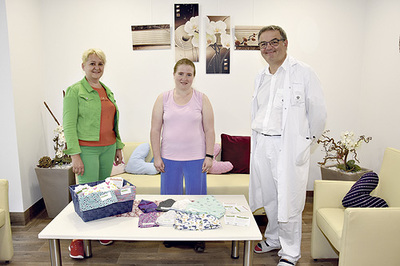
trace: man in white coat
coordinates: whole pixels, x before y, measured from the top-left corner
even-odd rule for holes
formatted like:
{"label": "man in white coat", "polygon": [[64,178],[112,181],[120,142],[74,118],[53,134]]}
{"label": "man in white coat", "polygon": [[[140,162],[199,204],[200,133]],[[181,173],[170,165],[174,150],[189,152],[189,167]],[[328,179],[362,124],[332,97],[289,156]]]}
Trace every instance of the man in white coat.
{"label": "man in white coat", "polygon": [[309,66],[287,55],[288,41],[285,31],[280,26],[267,26],[260,30],[258,37],[261,54],[269,65],[260,72],[255,81],[255,89],[252,102],[252,124],[249,199],[252,212],[264,206],[268,221],[265,233],[265,239],[255,246],[254,252],[261,253],[279,249],[280,260],[278,266],[286,266],[295,265],[300,258],[300,250],[302,230],[302,212],[304,208],[310,161],[310,145],[320,137],[324,129],[326,118],[326,110],[321,86],[317,76]]}

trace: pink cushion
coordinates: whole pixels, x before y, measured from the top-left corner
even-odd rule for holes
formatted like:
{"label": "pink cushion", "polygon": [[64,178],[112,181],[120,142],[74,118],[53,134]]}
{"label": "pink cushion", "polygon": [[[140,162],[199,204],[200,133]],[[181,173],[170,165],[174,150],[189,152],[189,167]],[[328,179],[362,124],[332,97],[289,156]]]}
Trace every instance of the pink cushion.
{"label": "pink cushion", "polygon": [[220,161],[216,161],[215,159],[219,154],[221,150],[221,148],[220,144],[216,143],[214,147],[214,157],[213,164],[208,173],[213,174],[219,174],[226,173],[232,170],[233,168],[233,166],[231,162],[227,161],[226,162]]}
{"label": "pink cushion", "polygon": [[222,151],[221,156],[221,161],[228,161],[233,164],[233,168],[229,173],[236,173],[249,174],[250,156],[250,136],[232,136],[225,134],[221,134]]}

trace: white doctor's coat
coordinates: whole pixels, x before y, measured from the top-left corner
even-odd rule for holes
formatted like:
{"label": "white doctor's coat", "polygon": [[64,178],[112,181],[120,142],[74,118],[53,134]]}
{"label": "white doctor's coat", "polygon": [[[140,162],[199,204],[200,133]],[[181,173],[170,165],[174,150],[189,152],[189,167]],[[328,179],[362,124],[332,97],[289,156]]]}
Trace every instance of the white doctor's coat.
{"label": "white doctor's coat", "polygon": [[[282,132],[280,154],[277,167],[278,213],[278,222],[287,222],[289,218],[299,214],[303,211],[304,207],[310,160],[310,147],[312,143],[318,139],[323,132],[325,126],[326,116],[326,111],[322,88],[317,76],[309,66],[303,63],[298,61],[292,57],[288,56],[288,68],[285,74],[284,82],[283,95]],[[266,191],[262,192],[260,186],[254,186],[250,180],[249,192],[250,196],[250,206],[253,212],[259,208],[263,207],[261,193],[267,193]],[[255,89],[252,101],[252,122],[257,112],[257,95],[260,87],[265,76],[265,69],[256,77],[255,84]],[[257,146],[256,139],[257,132],[253,131],[251,141],[251,152]],[[250,170],[250,179],[254,178]],[[251,163],[253,159],[253,153],[251,153]]]}

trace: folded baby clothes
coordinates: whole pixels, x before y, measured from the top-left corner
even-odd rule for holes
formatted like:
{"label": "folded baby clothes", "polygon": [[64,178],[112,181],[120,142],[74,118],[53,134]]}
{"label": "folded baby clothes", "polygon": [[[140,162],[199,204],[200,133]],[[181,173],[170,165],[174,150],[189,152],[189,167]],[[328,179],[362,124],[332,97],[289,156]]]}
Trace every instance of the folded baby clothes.
{"label": "folded baby clothes", "polygon": [[184,230],[199,231],[205,230],[216,229],[221,227],[220,221],[215,216],[207,214],[199,214],[199,215],[191,213],[186,213],[178,211],[176,215],[177,215],[174,225],[173,225],[175,229],[180,230]]}
{"label": "folded baby clothes", "polygon": [[190,204],[192,201],[188,199],[182,199],[184,200],[179,200],[174,203],[171,207],[172,210],[176,210],[185,211],[188,204]]}
{"label": "folded baby clothes", "polygon": [[[139,203],[140,205],[141,199],[136,200],[136,198],[133,202],[132,211],[130,212],[116,215],[116,217],[138,217],[144,212],[138,208]],[[155,200],[154,202],[157,206],[159,203],[159,201]]]}
{"label": "folded baby clothes", "polygon": [[111,190],[117,190],[118,188],[114,183],[110,183],[102,182],[96,185],[92,186],[88,185],[89,184],[78,185],[74,188],[74,192],[78,195],[88,195],[93,193],[110,191]]}
{"label": "folded baby clothes", "polygon": [[158,225],[163,226],[173,226],[175,222],[176,218],[176,212],[172,210],[166,212],[164,212],[158,217],[157,221],[156,221]]}
{"label": "folded baby clothes", "polygon": [[161,201],[158,206],[157,211],[162,211],[166,212],[170,210],[172,205],[175,203],[175,200],[171,199],[166,199],[168,200]]}
{"label": "folded baby clothes", "polygon": [[111,183],[113,184],[119,189],[123,187],[123,183],[124,179],[121,177],[110,177],[106,178],[104,182],[107,184],[111,184]]}
{"label": "folded baby clothes", "polygon": [[112,191],[103,192],[91,193],[87,195],[81,194],[78,195],[79,201],[80,210],[82,211],[86,211],[103,207],[107,206],[114,203],[118,201],[114,191],[110,190]]}
{"label": "folded baby clothes", "polygon": [[157,208],[157,204],[154,202],[145,200],[141,200],[141,201],[138,206],[139,209],[144,213],[155,212]]}
{"label": "folded baby clothes", "polygon": [[143,213],[139,216],[138,227],[141,228],[158,227],[158,224],[156,223],[158,216],[159,215],[155,212],[151,212],[149,213]]}
{"label": "folded baby clothes", "polygon": [[136,187],[134,186],[126,186],[120,189],[114,190],[114,192],[117,198],[118,202],[123,202],[136,199],[135,198],[136,192]]}
{"label": "folded baby clothes", "polygon": [[210,214],[218,218],[219,218],[223,217],[225,213],[225,209],[222,203],[217,200],[214,196],[210,195],[208,195],[187,205],[186,207],[186,211],[191,213],[198,214]]}

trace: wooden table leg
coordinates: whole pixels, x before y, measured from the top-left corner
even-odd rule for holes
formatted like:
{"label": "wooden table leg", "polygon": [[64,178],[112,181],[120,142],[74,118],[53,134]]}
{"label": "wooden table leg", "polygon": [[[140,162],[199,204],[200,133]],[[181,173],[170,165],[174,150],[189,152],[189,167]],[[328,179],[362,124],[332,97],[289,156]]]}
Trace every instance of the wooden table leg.
{"label": "wooden table leg", "polygon": [[58,239],[50,239],[49,242],[50,257],[51,263],[52,266],[61,266],[62,264],[61,254],[60,249],[60,240]]}
{"label": "wooden table leg", "polygon": [[252,245],[252,241],[244,241],[244,258],[243,265],[246,266],[251,266],[252,264],[253,254]]}

